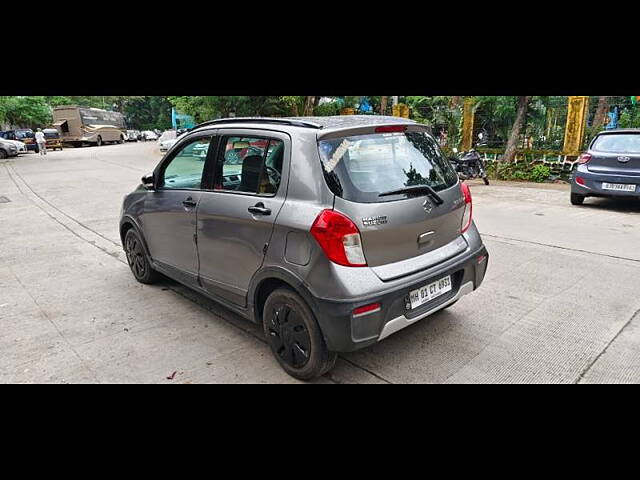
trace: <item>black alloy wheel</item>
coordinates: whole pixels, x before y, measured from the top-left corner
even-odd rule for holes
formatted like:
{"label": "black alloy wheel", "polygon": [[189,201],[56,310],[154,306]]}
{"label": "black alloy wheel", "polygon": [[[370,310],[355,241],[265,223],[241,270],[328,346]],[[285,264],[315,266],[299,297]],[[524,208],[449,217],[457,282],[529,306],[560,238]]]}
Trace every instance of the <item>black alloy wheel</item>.
{"label": "black alloy wheel", "polygon": [[272,292],[266,300],[263,311],[263,323],[265,336],[274,355],[283,369],[292,376],[301,380],[309,380],[322,375],[332,369],[337,359],[337,354],[328,350],[325,344],[322,333],[313,313],[302,298],[295,292],[287,288],[281,288]]}
{"label": "black alloy wheel", "polygon": [[311,341],[309,333],[301,317],[290,305],[279,303],[273,306],[268,319],[268,327],[269,341],[273,350],[279,357],[283,361],[295,368],[300,368],[307,364],[309,360],[311,347]]}
{"label": "black alloy wheel", "polygon": [[125,251],[128,263],[133,274],[137,281],[147,284],[154,283],[157,279],[157,272],[153,270],[147,258],[141,239],[134,229],[130,229],[125,236]]}

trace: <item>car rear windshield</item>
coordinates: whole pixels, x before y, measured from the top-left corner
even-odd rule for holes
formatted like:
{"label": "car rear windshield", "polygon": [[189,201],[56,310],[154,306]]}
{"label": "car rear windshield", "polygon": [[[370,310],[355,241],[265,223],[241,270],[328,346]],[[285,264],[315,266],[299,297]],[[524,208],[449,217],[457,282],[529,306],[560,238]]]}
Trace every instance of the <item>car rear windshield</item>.
{"label": "car rear windshield", "polygon": [[379,196],[384,193],[415,186],[428,185],[438,192],[456,184],[458,180],[457,175],[433,138],[425,132],[402,132],[400,133],[380,133],[336,138],[319,141],[319,149],[326,180],[333,193],[346,200],[361,203],[371,203],[391,201],[407,198],[407,193]]}
{"label": "car rear windshield", "polygon": [[630,133],[628,134],[612,134],[602,135],[597,138],[591,148],[592,150],[607,153],[636,153],[640,154],[640,134],[636,133]]}

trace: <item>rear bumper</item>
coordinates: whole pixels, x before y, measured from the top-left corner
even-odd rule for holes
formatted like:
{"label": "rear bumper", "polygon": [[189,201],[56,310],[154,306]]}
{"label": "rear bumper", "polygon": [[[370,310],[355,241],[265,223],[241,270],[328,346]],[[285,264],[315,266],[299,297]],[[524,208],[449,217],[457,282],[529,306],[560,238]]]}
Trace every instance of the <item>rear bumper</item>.
{"label": "rear bumper", "polygon": [[[635,176],[620,174],[607,174],[590,172],[586,167],[581,165],[571,176],[571,193],[587,196],[622,197],[640,197],[640,176]],[[603,182],[606,183],[636,185],[635,190],[631,192],[623,191],[605,190],[602,186]],[[577,176],[583,180],[584,185],[580,185],[576,181]]]}
{"label": "rear bumper", "polygon": [[[489,258],[486,248],[482,245],[479,249],[463,253],[453,262],[449,262],[442,269],[429,271],[424,277],[411,276],[411,280],[382,295],[353,301],[339,302],[314,298],[314,310],[329,350],[339,352],[354,351],[371,345],[408,326],[450,305],[480,286],[484,278]],[[452,290],[428,303],[412,310],[406,308],[406,303],[409,292],[447,276],[451,275],[453,286]],[[381,303],[380,309],[368,314],[352,316],[354,309],[372,303]]]}

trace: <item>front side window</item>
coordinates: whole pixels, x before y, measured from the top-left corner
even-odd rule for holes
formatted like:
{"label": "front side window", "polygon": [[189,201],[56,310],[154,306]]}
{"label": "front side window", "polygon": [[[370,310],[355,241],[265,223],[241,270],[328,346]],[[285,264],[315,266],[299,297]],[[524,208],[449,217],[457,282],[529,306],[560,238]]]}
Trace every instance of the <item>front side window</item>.
{"label": "front side window", "polygon": [[398,132],[369,134],[323,140],[319,142],[319,149],[326,180],[333,193],[347,200],[362,203],[372,203],[399,200],[407,197],[407,194],[387,195],[380,194],[414,186],[427,185],[438,191],[451,187],[457,183],[458,177],[432,137],[423,132]]}
{"label": "front side window", "polygon": [[284,144],[281,140],[265,138],[245,137],[226,137],[222,145],[218,166],[216,190],[231,191],[249,193],[260,195],[275,195],[280,185],[282,172],[284,153]]}
{"label": "front side window", "polygon": [[161,185],[163,189],[200,189],[202,180],[205,163],[211,142],[211,136],[196,139],[182,146],[176,155],[164,169]]}

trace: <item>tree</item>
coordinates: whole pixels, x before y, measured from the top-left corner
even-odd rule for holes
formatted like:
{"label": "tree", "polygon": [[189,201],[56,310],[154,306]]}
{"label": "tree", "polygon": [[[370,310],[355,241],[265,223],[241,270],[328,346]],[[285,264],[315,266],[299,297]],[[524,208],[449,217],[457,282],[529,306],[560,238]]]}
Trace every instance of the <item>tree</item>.
{"label": "tree", "polygon": [[592,128],[598,128],[602,127],[605,123],[605,121],[609,107],[608,97],[604,96],[599,96],[598,104],[592,124]]}
{"label": "tree", "polygon": [[16,96],[12,97],[3,97],[1,112],[3,122],[16,126],[33,128],[45,126],[51,122],[52,116],[52,111],[45,98],[41,96]]}
{"label": "tree", "polygon": [[517,96],[517,104],[516,117],[514,121],[504,155],[502,159],[503,162],[512,163],[515,159],[520,133],[526,117],[529,104],[532,97],[530,96]]}
{"label": "tree", "polygon": [[380,101],[380,108],[379,112],[381,115],[385,115],[387,107],[388,101],[388,96],[381,96]]}
{"label": "tree", "polygon": [[315,97],[311,96],[307,96],[306,98],[305,96],[304,116],[309,116],[313,115],[313,110]]}
{"label": "tree", "polygon": [[142,96],[138,97],[120,97],[116,102],[117,109],[125,115],[127,125],[131,128],[139,130],[151,130],[158,129],[163,130],[171,128],[171,111],[172,105],[166,97],[160,96]]}

